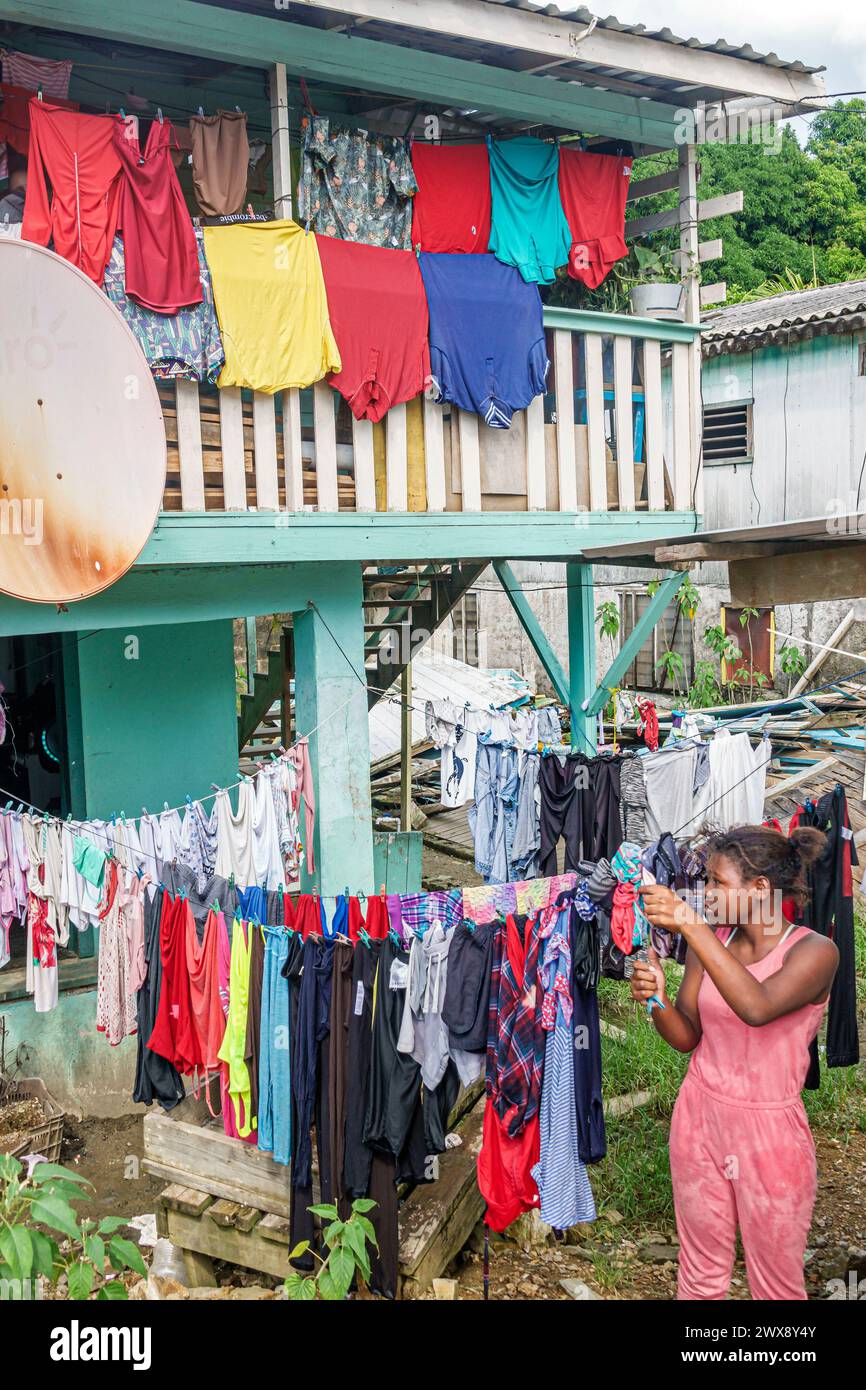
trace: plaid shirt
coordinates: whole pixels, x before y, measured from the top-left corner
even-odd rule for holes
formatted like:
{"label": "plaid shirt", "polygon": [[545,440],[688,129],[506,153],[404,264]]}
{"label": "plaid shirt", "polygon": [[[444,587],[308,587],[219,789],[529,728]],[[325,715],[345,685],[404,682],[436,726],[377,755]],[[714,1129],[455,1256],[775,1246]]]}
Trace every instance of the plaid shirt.
{"label": "plaid shirt", "polygon": [[541,1023],[541,994],[538,970],[540,935],[537,916],[530,916],[522,928],[510,914],[505,923],[499,922],[494,942],[488,1027],[486,1090],[510,1138],[516,1138],[539,1111],[545,1047],[545,1033]]}

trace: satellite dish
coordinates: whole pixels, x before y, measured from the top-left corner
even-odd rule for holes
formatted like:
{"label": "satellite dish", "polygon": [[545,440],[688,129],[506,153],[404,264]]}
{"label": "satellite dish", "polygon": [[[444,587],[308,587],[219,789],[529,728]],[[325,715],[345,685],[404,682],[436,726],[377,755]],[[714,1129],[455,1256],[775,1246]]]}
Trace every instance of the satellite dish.
{"label": "satellite dish", "polygon": [[127,572],[139,556],[155,524],[166,484],[166,438],[159,398],[145,358],[130,328],[99,287],[69,262],[34,244],[0,237],[0,563],[0,591],[28,601],[62,603],[84,599],[109,587]]}

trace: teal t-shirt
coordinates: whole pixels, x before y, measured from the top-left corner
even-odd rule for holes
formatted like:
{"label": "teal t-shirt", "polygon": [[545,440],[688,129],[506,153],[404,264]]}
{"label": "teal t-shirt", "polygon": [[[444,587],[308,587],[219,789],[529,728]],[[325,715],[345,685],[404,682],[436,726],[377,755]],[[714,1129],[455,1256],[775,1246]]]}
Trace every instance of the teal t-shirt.
{"label": "teal t-shirt", "polygon": [[556,268],[567,263],[572,241],[570,229],[562,207],[558,185],[559,145],[544,142],[534,137],[519,137],[512,140],[495,141],[488,137],[492,218],[489,250],[504,263],[515,266],[525,281],[546,284],[554,282]]}

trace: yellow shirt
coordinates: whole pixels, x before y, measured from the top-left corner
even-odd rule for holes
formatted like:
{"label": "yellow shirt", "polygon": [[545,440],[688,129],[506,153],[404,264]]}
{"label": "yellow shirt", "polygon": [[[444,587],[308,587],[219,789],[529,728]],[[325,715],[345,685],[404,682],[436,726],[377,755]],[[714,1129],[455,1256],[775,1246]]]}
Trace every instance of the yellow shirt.
{"label": "yellow shirt", "polygon": [[326,293],[315,236],[290,220],[204,228],[204,240],[226,360],[217,385],[246,387],[270,394],[293,387],[305,387],[321,379],[330,371],[341,371],[341,359],[330,325]]}

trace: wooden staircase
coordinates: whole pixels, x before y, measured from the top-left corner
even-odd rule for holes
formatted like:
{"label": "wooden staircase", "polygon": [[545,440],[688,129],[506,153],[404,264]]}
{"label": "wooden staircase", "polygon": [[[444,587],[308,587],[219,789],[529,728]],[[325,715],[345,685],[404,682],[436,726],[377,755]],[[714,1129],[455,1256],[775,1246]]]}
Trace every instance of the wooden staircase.
{"label": "wooden staircase", "polygon": [[[410,657],[440,628],[468,589],[477,581],[488,561],[468,561],[449,564],[429,563],[424,565],[395,567],[387,571],[373,565],[364,569],[363,586],[365,668],[371,709],[399,679]],[[293,647],[291,626],[283,627],[279,649],[268,650],[266,671],[254,669],[249,690],[241,694],[238,722],[238,737],[242,769],[277,748],[284,741],[283,736],[292,726]],[[284,719],[283,705],[287,696],[290,702],[289,719]]]}

